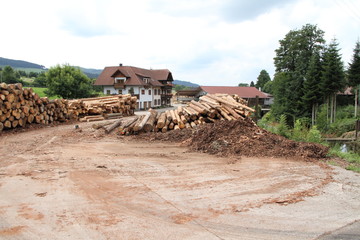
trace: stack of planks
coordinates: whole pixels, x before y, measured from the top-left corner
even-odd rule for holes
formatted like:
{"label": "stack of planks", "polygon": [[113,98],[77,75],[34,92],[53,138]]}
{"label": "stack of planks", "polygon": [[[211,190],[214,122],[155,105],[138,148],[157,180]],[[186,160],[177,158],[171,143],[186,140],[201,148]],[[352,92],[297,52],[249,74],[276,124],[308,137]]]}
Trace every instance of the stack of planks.
{"label": "stack of planks", "polygon": [[148,132],[152,131],[159,132],[166,132],[170,130],[177,130],[187,128],[194,128],[198,125],[208,123],[212,123],[221,120],[235,120],[240,118],[243,119],[249,117],[255,110],[247,106],[247,102],[236,95],[231,96],[226,94],[208,94],[199,98],[199,102],[191,101],[187,106],[183,107],[179,106],[177,109],[169,110],[158,114],[155,110],[150,109],[147,114],[139,118],[134,122],[125,128],[120,127],[120,134],[128,135],[131,134],[136,134],[140,132]]}
{"label": "stack of planks", "polygon": [[[119,118],[121,116],[133,115],[136,104],[137,98],[130,95],[119,95],[107,97],[73,100],[70,101],[62,99],[49,100],[47,97],[40,98],[31,88],[22,88],[22,84],[19,83],[15,84],[0,83],[0,132],[4,129],[16,128],[17,127],[24,127],[28,124],[34,123],[43,124],[49,124],[55,122],[64,122],[71,119],[75,120],[79,120],[80,117],[87,117],[86,121],[93,121],[98,120]],[[95,113],[101,113],[96,116],[87,116]]]}

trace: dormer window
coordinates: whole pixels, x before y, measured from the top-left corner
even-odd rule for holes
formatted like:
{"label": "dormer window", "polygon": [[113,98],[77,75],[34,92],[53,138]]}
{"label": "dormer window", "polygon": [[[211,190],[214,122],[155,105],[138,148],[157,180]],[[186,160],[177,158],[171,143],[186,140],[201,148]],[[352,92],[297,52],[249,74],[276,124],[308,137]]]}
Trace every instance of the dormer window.
{"label": "dormer window", "polygon": [[115,83],[124,84],[126,80],[126,78],[124,77],[116,77],[115,79]]}
{"label": "dormer window", "polygon": [[150,79],[148,78],[143,78],[143,81],[147,84],[148,84]]}

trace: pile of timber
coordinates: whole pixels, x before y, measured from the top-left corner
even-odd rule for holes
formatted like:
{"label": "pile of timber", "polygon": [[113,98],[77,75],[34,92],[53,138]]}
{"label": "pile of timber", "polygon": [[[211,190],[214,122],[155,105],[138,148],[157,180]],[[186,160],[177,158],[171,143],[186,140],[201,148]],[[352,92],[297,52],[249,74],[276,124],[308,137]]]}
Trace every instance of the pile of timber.
{"label": "pile of timber", "polygon": [[100,115],[107,119],[107,118],[111,118],[115,116],[129,116],[134,114],[134,110],[136,107],[137,98],[128,94],[126,95],[117,95],[101,97],[69,100],[69,109],[71,113],[76,116],[81,117],[89,115]]}
{"label": "pile of timber", "polygon": [[191,101],[187,106],[183,107],[180,106],[176,109],[167,111],[160,113],[152,109],[149,110],[146,115],[144,115],[139,118],[126,127],[120,126],[119,130],[122,135],[136,134],[140,132],[166,132],[170,130],[178,130],[186,128],[194,128],[199,125],[207,123],[212,123],[216,121],[233,120],[248,118],[255,110],[247,106],[247,102],[243,99],[236,95],[218,94],[208,94],[201,97],[199,101]]}
{"label": "pile of timber", "polygon": [[119,95],[107,97],[94,98],[74,100],[69,101],[64,99],[60,99],[50,100],[45,97],[40,97],[30,88],[23,88],[21,83],[13,84],[0,83],[0,132],[4,129],[20,127],[24,127],[28,124],[34,123],[41,124],[49,124],[55,122],[64,122],[71,119],[78,120],[81,118],[87,121],[91,121],[107,119],[113,119],[125,116],[132,115],[136,106],[136,98],[129,95]]}
{"label": "pile of timber", "polygon": [[70,118],[67,101],[62,99],[50,100],[47,98],[41,98],[30,88],[22,88],[22,84],[19,83],[15,84],[0,83],[0,130],[19,127],[23,127],[30,123],[47,124],[57,121],[65,121]]}

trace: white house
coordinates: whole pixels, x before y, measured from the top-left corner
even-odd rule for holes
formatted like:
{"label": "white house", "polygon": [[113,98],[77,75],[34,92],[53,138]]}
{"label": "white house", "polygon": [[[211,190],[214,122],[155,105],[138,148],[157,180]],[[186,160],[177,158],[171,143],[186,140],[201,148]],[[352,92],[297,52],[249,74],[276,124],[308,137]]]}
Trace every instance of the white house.
{"label": "white house", "polygon": [[151,70],[128,66],[122,66],[120,63],[120,66],[110,67],[106,67],[99,76],[94,84],[95,85],[102,86],[104,94],[130,94],[138,97],[138,109],[145,109],[162,106],[170,106],[170,102],[172,95],[172,83],[173,79],[170,71],[166,69],[157,70],[149,69]]}

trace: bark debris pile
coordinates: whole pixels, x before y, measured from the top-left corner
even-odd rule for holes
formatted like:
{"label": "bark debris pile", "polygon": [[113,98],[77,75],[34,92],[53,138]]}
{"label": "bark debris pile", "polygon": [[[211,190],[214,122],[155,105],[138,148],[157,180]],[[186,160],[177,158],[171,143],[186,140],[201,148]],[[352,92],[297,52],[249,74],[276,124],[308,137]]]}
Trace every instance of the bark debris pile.
{"label": "bark debris pile", "polygon": [[250,118],[230,121],[219,121],[213,124],[207,124],[191,130],[177,131],[175,135],[170,133],[162,134],[155,134],[147,135],[148,139],[153,140],[157,140],[179,142],[183,142],[193,150],[224,156],[229,156],[233,155],[237,156],[258,157],[283,157],[309,159],[318,159],[327,158],[328,148],[320,144],[299,142],[294,141],[267,131],[257,126]]}
{"label": "bark debris pile", "polygon": [[92,121],[93,119],[106,118],[112,118],[121,116],[132,115],[136,105],[136,97],[132,97],[129,95],[121,95],[99,98],[73,100],[69,101],[64,99],[60,99],[50,100],[45,97],[40,97],[30,88],[23,88],[21,83],[13,84],[0,83],[0,133],[4,129],[8,129],[20,127],[24,127],[28,124],[34,123],[47,125],[56,122],[64,122],[70,120]]}

